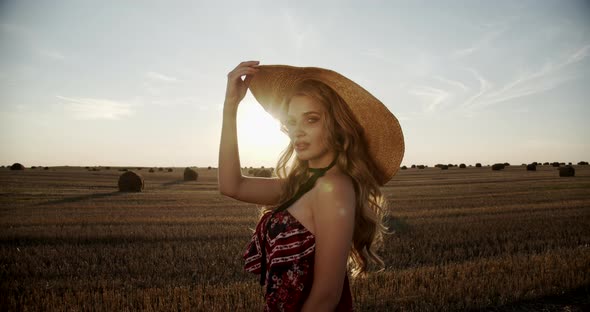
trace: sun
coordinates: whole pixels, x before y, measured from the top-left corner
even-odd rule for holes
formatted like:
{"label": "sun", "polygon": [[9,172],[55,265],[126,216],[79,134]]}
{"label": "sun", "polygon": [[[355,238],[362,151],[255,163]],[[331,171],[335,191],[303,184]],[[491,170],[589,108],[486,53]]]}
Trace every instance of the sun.
{"label": "sun", "polygon": [[280,123],[269,114],[252,98],[247,97],[239,105],[237,119],[238,140],[241,164],[243,166],[251,166],[256,167],[261,166],[274,167],[282,150],[284,150],[289,143],[289,139],[287,135],[280,131]]}

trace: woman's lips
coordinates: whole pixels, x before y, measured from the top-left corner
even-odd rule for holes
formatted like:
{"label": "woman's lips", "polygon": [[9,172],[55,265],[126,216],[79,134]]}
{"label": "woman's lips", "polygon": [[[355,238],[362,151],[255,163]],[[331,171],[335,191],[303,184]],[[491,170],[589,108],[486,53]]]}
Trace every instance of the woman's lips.
{"label": "woman's lips", "polygon": [[300,151],[305,149],[310,145],[306,143],[297,143],[299,144],[295,144],[295,149],[298,151]]}

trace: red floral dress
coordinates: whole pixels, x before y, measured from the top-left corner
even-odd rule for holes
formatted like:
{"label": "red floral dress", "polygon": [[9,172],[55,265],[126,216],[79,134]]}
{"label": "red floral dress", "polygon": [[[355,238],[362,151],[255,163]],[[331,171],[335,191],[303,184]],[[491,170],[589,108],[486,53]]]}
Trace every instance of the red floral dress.
{"label": "red floral dress", "polygon": [[[262,254],[261,245],[264,240],[262,235],[266,234],[266,275],[265,311],[300,311],[311,290],[313,279],[315,247],[315,237],[295,218],[286,210],[274,214],[270,213],[265,214],[259,222],[250,242],[247,246],[243,257],[245,261],[245,271],[260,275]],[[335,311],[353,311],[352,298],[347,274],[346,274],[340,301]],[[265,225],[268,230],[265,234]]]}

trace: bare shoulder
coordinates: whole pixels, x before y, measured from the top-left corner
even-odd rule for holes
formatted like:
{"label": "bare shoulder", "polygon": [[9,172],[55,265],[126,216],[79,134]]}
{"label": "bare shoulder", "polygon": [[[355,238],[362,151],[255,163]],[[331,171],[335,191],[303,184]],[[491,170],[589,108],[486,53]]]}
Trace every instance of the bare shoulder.
{"label": "bare shoulder", "polygon": [[315,193],[316,201],[319,207],[339,207],[339,209],[354,209],[356,196],[355,195],[353,180],[350,176],[340,173],[326,175],[318,179],[316,183]]}

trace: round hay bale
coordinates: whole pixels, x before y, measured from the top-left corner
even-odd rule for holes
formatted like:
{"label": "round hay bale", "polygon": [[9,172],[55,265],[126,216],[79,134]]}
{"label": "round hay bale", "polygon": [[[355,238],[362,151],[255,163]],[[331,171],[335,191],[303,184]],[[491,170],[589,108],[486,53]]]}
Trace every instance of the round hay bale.
{"label": "round hay bale", "polygon": [[141,192],[144,188],[144,181],[143,177],[139,174],[133,171],[127,171],[122,174],[119,178],[118,185],[119,191],[124,192]]}
{"label": "round hay bale", "polygon": [[571,166],[567,165],[569,166],[560,167],[559,170],[559,176],[562,177],[571,177],[575,176],[575,169]]}
{"label": "round hay bale", "polygon": [[459,168],[466,168],[466,165],[463,163],[462,162],[459,166]]}
{"label": "round hay bale", "polygon": [[478,168],[481,168],[482,167],[481,163],[476,163],[476,165],[474,165]]}
{"label": "round hay bale", "polygon": [[196,181],[198,178],[198,173],[194,170],[190,168],[186,167],[184,171],[184,181]]}
{"label": "round hay bale", "polygon": [[24,170],[25,168],[22,164],[18,163],[14,163],[14,164],[10,166],[10,170]]}
{"label": "round hay bale", "polygon": [[412,163],[411,168],[415,169],[413,168],[416,168],[416,166],[417,165],[413,164]]}
{"label": "round hay bale", "polygon": [[492,166],[492,170],[496,171],[501,170],[505,168],[505,165],[501,163],[497,163],[493,165]]}
{"label": "round hay bale", "polygon": [[529,171],[536,171],[536,166],[533,162],[532,164],[529,164],[526,166],[526,170]]}
{"label": "round hay bale", "polygon": [[270,178],[272,175],[271,171],[267,169],[258,169],[254,172],[254,176],[259,177],[265,177]]}
{"label": "round hay bale", "polygon": [[406,170],[407,168],[405,165],[401,167],[402,170]]}
{"label": "round hay bale", "polygon": [[442,170],[448,170],[449,166],[448,168],[448,165],[443,165],[439,168]]}

